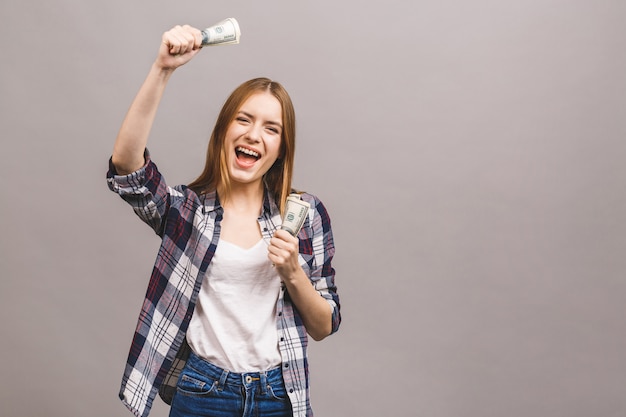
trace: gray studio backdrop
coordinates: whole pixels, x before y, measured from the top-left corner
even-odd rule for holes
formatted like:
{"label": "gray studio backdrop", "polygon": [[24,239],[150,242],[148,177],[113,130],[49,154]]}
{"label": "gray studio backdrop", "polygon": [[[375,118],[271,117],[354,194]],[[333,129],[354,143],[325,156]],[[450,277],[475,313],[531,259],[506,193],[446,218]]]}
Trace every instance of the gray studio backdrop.
{"label": "gray studio backdrop", "polygon": [[[206,1],[2,1],[0,8],[0,100],[2,215],[0,302],[0,415],[8,417],[128,416],[116,396],[131,337],[159,240],[105,184],[107,162],[119,126],[156,53],[162,32],[179,22],[204,27],[227,17],[238,18],[242,31],[241,45],[208,49],[175,74],[166,92],[149,145],[154,159],[172,184],[189,182],[201,170],[208,136],[222,102],[238,83],[260,75],[280,80],[292,94],[299,119],[295,186],[317,194],[326,203],[333,221],[337,250],[335,264],[344,320],[340,333],[310,347],[313,404],[317,417],[529,417],[623,417],[626,413],[626,29],[626,3],[621,0],[447,0],[210,2]],[[153,417],[167,416],[167,407],[158,400]]]}

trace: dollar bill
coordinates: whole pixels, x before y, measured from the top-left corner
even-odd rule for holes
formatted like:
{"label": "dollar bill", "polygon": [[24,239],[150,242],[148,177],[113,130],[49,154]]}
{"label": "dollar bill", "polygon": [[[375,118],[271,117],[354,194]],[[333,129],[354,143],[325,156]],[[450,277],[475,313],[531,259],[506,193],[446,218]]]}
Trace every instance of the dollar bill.
{"label": "dollar bill", "polygon": [[202,46],[224,45],[233,44],[238,44],[240,40],[240,29],[237,20],[233,18],[227,18],[212,26],[207,28],[202,31]]}
{"label": "dollar bill", "polygon": [[286,202],[285,213],[281,227],[282,230],[288,231],[291,235],[296,236],[302,227],[310,209],[310,204],[302,200],[299,194],[290,194],[287,198]]}

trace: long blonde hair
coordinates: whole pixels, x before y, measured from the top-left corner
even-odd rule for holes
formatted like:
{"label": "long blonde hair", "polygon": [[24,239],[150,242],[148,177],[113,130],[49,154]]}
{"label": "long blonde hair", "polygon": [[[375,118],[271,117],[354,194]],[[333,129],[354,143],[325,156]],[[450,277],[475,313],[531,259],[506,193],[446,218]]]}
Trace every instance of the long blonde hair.
{"label": "long blonde hair", "polygon": [[229,172],[226,162],[226,152],[224,144],[226,132],[230,124],[243,104],[251,95],[261,92],[269,92],[278,100],[282,108],[282,127],[280,156],[264,176],[264,182],[269,191],[273,195],[280,210],[283,214],[286,199],[291,191],[291,185],[295,152],[295,112],[290,96],[281,84],[264,77],[246,81],[235,89],[228,98],[220,111],[209,141],[204,171],[199,176],[187,186],[200,195],[218,189],[226,194],[219,197],[227,200],[231,189]]}

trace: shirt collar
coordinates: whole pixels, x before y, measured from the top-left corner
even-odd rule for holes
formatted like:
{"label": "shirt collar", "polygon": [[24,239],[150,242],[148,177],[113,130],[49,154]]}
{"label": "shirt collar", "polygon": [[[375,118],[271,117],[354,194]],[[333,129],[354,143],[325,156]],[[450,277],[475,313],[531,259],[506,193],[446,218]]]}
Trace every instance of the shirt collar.
{"label": "shirt collar", "polygon": [[275,215],[279,213],[279,209],[275,201],[275,199],[273,195],[269,192],[267,188],[265,188],[265,192],[263,206],[263,211],[270,216],[271,216]]}
{"label": "shirt collar", "polygon": [[211,191],[206,193],[202,194],[202,197],[204,209],[205,212],[212,212],[222,208],[216,191]]}

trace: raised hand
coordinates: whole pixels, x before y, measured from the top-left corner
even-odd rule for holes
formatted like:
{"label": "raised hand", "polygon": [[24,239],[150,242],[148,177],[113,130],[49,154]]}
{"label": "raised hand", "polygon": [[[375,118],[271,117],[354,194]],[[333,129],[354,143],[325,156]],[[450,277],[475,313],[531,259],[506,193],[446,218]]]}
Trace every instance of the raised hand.
{"label": "raised hand", "polygon": [[187,25],[177,25],[162,35],[162,41],[157,59],[156,64],[163,69],[174,69],[185,64],[195,56],[201,50],[202,35],[200,30]]}

